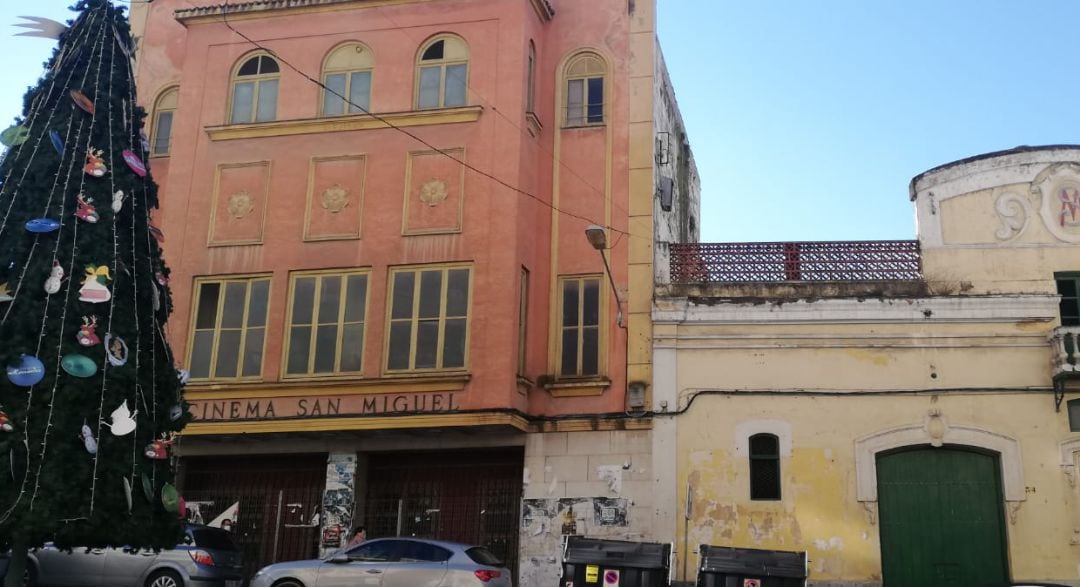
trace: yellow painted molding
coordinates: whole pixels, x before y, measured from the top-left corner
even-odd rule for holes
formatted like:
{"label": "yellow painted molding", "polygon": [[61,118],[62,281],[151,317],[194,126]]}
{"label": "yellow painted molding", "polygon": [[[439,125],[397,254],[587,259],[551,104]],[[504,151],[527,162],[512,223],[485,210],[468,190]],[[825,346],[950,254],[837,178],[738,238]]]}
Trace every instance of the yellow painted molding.
{"label": "yellow painted molding", "polygon": [[554,397],[581,397],[602,395],[605,390],[610,387],[611,381],[607,379],[600,380],[576,381],[550,383],[544,386],[547,391]]}
{"label": "yellow painted molding", "polygon": [[367,114],[360,114],[345,116],[214,126],[204,128],[211,141],[287,136],[390,128],[390,126],[403,127],[475,122],[483,111],[483,106],[467,106],[463,107],[386,113],[377,113],[378,118]]}
{"label": "yellow painted molding", "polygon": [[226,4],[177,10],[173,13],[176,20],[186,26],[194,24],[221,23],[227,14],[229,21],[258,19],[303,14],[308,14],[346,10],[350,9],[375,7],[422,2],[429,2],[433,0],[257,0],[249,2]]}
{"label": "yellow painted molding", "polygon": [[559,420],[536,422],[531,425],[530,431],[537,433],[597,431],[640,430],[652,430],[652,418],[637,418],[623,417],[625,418],[600,420],[594,419],[585,419]]}
{"label": "yellow painted molding", "polygon": [[339,377],[331,379],[287,380],[287,382],[273,383],[260,382],[253,384],[188,384],[184,391],[184,398],[190,401],[203,400],[250,399],[259,398],[292,397],[307,395],[332,395],[337,396],[397,393],[425,393],[462,391],[470,379],[468,374],[447,376],[429,377],[358,379],[343,379]]}
{"label": "yellow painted molding", "polygon": [[346,430],[379,430],[421,428],[504,426],[523,432],[529,431],[529,425],[526,419],[519,415],[499,413],[470,413],[466,414],[443,414],[383,417],[304,418],[277,420],[259,420],[235,422],[195,422],[187,425],[182,432],[182,436],[302,432],[339,431]]}

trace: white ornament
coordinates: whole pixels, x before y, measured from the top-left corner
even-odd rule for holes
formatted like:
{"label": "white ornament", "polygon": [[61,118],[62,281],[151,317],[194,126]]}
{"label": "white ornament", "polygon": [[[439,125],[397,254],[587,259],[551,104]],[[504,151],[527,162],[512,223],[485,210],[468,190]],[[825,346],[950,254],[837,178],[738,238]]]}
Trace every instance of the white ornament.
{"label": "white ornament", "polygon": [[59,290],[64,276],[64,272],[58,261],[54,261],[52,267],[50,276],[46,281],[44,287],[47,294],[56,294]]}
{"label": "white ornament", "polygon": [[88,453],[93,455],[97,453],[97,443],[89,426],[84,422],[79,435]]}
{"label": "white ornament", "polygon": [[119,213],[122,209],[125,196],[124,192],[122,190],[118,190],[113,194],[112,199],[111,208],[114,213]]}
{"label": "white ornament", "polygon": [[123,436],[135,430],[136,426],[135,415],[136,417],[138,412],[131,413],[124,399],[121,405],[111,413],[111,425],[106,423],[110,428],[112,433],[117,436]]}

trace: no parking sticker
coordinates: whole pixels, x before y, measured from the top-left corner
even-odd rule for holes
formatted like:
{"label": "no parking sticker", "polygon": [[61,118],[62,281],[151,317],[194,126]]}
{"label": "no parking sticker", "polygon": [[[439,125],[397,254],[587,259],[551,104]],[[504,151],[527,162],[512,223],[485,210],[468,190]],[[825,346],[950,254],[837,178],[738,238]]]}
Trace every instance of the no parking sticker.
{"label": "no parking sticker", "polygon": [[744,579],[743,583],[743,587],[761,587],[761,581],[758,579]]}
{"label": "no parking sticker", "polygon": [[604,570],[603,583],[604,587],[618,587],[620,583],[620,572],[617,570]]}

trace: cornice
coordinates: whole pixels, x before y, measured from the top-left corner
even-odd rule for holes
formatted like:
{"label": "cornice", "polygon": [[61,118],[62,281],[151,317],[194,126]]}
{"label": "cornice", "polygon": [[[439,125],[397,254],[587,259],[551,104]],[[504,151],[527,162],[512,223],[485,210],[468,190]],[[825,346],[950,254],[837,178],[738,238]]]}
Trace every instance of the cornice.
{"label": "cornice", "polygon": [[176,10],[174,14],[175,19],[185,25],[222,22],[223,18],[227,17],[231,20],[245,20],[281,16],[301,13],[323,12],[421,2],[429,2],[434,0],[255,0],[246,2],[222,4]]}
{"label": "cornice", "polygon": [[480,105],[466,107],[386,113],[378,113],[377,117],[365,114],[335,117],[275,121],[258,123],[225,125],[206,127],[205,130],[211,141],[218,141],[242,139],[353,131],[429,125],[466,123],[477,121],[483,109]]}

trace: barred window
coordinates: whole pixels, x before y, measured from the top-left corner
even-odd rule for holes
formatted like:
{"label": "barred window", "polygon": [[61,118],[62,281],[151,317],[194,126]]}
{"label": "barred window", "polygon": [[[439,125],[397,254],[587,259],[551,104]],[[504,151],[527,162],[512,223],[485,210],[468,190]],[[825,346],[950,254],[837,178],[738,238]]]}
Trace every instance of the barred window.
{"label": "barred window", "polygon": [[781,500],[781,481],[779,447],[779,441],[776,435],[763,433],[751,436],[749,440],[750,490],[751,500]]}

